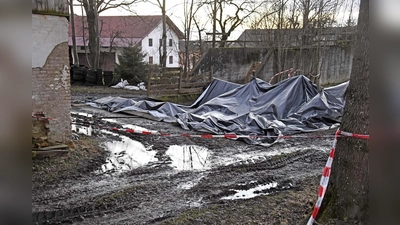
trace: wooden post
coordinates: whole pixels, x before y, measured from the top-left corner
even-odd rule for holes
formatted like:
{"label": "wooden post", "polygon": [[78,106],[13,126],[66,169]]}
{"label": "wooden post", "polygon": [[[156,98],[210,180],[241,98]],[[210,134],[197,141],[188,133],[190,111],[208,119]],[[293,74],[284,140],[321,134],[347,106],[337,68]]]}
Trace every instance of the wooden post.
{"label": "wooden post", "polygon": [[182,79],[183,73],[182,68],[180,68],[179,79],[178,90],[178,94],[182,93],[181,92],[182,86]]}
{"label": "wooden post", "polygon": [[213,81],[213,74],[214,66],[212,65],[211,67],[209,79],[211,83],[212,79]]}
{"label": "wooden post", "polygon": [[147,97],[151,96],[150,95],[151,83],[151,78],[152,68],[153,67],[149,66],[148,75],[147,90]]}

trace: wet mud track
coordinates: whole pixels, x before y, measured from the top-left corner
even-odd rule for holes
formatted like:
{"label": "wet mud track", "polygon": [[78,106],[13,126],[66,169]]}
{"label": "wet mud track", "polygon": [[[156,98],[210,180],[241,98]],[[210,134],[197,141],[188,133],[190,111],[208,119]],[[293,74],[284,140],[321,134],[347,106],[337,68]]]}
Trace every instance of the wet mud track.
{"label": "wet mud track", "polygon": [[[72,107],[73,129],[82,138],[74,142],[79,143],[87,135],[105,150],[90,156],[85,155],[76,160],[82,163],[61,173],[43,175],[42,180],[40,168],[33,169],[32,202],[32,220],[35,224],[178,224],[177,220],[183,213],[195,209],[199,210],[224,205],[226,211],[225,216],[229,217],[233,207],[240,211],[241,206],[236,204],[247,204],[258,200],[261,205],[270,196],[290,190],[302,189],[306,179],[318,177],[326,161],[328,152],[332,144],[332,138],[306,138],[286,139],[269,147],[249,145],[244,142],[219,138],[211,139],[134,134],[121,131],[113,131],[109,128],[130,125],[145,129],[160,131],[166,133],[195,133],[167,123],[153,121],[142,118],[110,118],[118,116],[123,117],[125,114],[116,114],[86,106]],[[184,222],[194,224],[222,224],[217,221],[211,222],[203,221]],[[335,130],[328,130],[317,133],[320,135],[333,134]],[[271,224],[257,221],[254,224]],[[304,202],[311,208],[312,204]],[[315,132],[307,135],[314,136]],[[36,164],[42,165],[43,161]]]}

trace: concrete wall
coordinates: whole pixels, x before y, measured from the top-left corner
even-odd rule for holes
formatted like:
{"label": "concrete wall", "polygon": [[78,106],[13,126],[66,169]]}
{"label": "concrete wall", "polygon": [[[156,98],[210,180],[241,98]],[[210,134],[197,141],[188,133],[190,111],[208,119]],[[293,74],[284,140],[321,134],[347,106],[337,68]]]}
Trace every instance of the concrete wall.
{"label": "concrete wall", "polygon": [[269,59],[265,63],[257,74],[257,77],[267,81],[275,74],[283,70],[286,70],[290,68],[297,69],[301,69],[300,74],[306,75],[310,73],[314,75],[320,74],[320,83],[322,86],[344,82],[350,78],[352,59],[353,56],[351,47],[330,46],[323,48],[318,52],[317,48],[309,49],[288,49],[281,52],[281,61],[276,48]]}
{"label": "concrete wall", "polygon": [[217,48],[213,49],[209,49],[206,54],[202,57],[192,71],[192,73],[199,74],[210,71],[212,65],[214,67],[213,72],[213,77],[236,83],[244,83],[246,75],[248,74],[252,67],[254,62],[260,61],[265,57],[268,50],[267,49],[251,48]]}
{"label": "concrete wall", "polygon": [[[70,86],[69,64],[68,43],[68,22],[67,18],[62,16],[42,15],[32,14],[32,33],[33,37],[32,42],[32,115],[40,114],[48,119],[48,123],[46,123],[47,129],[47,140],[50,144],[61,143],[65,143],[71,139],[71,124],[70,111],[71,107]],[[40,129],[35,129],[33,121],[33,137],[35,136],[34,131]]]}
{"label": "concrete wall", "polygon": [[210,49],[200,60],[191,73],[198,74],[209,71],[212,65],[214,66],[214,77],[237,83],[244,83],[249,73],[251,73],[253,63],[261,62],[259,67],[256,70],[256,77],[267,81],[278,72],[292,68],[301,70],[301,74],[305,75],[309,73],[315,75],[321,73],[320,82],[321,85],[335,84],[343,82],[349,79],[350,75],[353,55],[351,46],[330,46],[319,49],[315,48],[305,49],[301,50],[297,48],[286,49],[268,48],[222,48]]}

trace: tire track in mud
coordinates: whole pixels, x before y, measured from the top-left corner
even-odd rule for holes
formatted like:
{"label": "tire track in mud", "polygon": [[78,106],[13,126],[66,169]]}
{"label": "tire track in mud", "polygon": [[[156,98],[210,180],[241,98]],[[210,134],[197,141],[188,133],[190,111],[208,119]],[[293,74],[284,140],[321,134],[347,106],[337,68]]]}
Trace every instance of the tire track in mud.
{"label": "tire track in mud", "polygon": [[[127,221],[132,222],[132,218],[126,215],[125,211],[135,211],[139,212],[148,211],[149,207],[139,208],[141,204],[151,201],[150,199],[161,199],[165,197],[168,189],[172,194],[180,182],[181,184],[187,181],[191,181],[193,177],[193,172],[182,172],[174,174],[162,173],[166,169],[154,170],[150,168],[140,168],[123,174],[118,179],[120,183],[120,187],[112,190],[106,190],[115,185],[115,184],[106,183],[98,186],[94,189],[89,188],[80,190],[77,194],[70,190],[60,196],[56,196],[53,198],[39,199],[34,203],[59,202],[65,200],[71,195],[77,195],[81,197],[86,195],[93,196],[80,204],[75,201],[71,202],[62,208],[53,210],[45,210],[32,213],[32,219],[35,224],[50,224],[78,222],[97,217],[100,221],[103,215],[113,214],[114,215],[118,214],[125,215]],[[206,203],[219,202],[221,197],[233,194],[232,189],[248,189],[264,183],[279,182],[278,186],[267,191],[274,192],[283,190],[286,188],[297,188],[291,179],[286,178],[279,173],[273,174],[272,171],[276,171],[296,162],[301,162],[308,158],[314,156],[314,161],[320,161],[323,163],[326,154],[316,150],[308,149],[271,157],[266,157],[257,161],[243,161],[229,165],[210,169],[209,171],[203,172],[204,176],[198,183],[188,190],[183,190],[181,194],[192,196],[192,199],[203,199],[202,202]],[[162,215],[155,218],[151,214],[139,220],[140,223],[147,223],[161,221],[174,216],[179,210],[177,206],[175,209],[160,206],[162,201],[155,206],[151,206],[151,209],[159,208],[163,209]],[[170,201],[177,201],[178,194],[174,197],[170,197]],[[131,179],[122,185],[124,179]],[[183,203],[181,210],[186,207]],[[149,178],[152,180],[150,185]],[[147,176],[153,174],[151,177]],[[93,193],[96,192],[95,197]]]}
{"label": "tire track in mud", "polygon": [[[204,201],[208,203],[216,203],[220,202],[222,197],[226,197],[237,193],[232,190],[248,190],[263,185],[267,185],[273,183],[277,183],[276,187],[266,190],[256,191],[259,192],[269,193],[278,192],[287,189],[298,188],[298,183],[302,178],[319,174],[326,160],[328,153],[319,150],[311,149],[306,149],[282,155],[270,157],[266,157],[265,160],[261,160],[257,162],[253,161],[243,161],[235,164],[213,168],[205,179],[195,187],[187,191],[191,193],[202,193],[204,196]],[[219,181],[217,184],[215,181]]]}
{"label": "tire track in mud", "polygon": [[[83,190],[79,193],[72,193],[68,191],[60,196],[56,196],[44,199],[36,200],[32,203],[37,205],[40,201],[42,204],[49,203],[53,204],[47,205],[46,209],[37,211],[32,213],[32,221],[36,224],[54,224],[78,222],[83,223],[81,222],[87,218],[101,217],[107,214],[123,213],[126,210],[132,210],[153,201],[156,199],[161,199],[169,193],[173,193],[173,191],[179,184],[191,181],[194,174],[187,172],[182,172],[174,174],[163,171],[152,171],[158,175],[153,175],[150,179],[147,176],[151,173],[140,173],[147,169],[140,169],[136,172],[122,174],[118,179],[127,180],[125,184],[103,193],[101,189],[107,189],[112,184],[104,184],[92,189],[88,188]],[[61,206],[57,206],[56,202],[67,201],[69,196],[76,195],[81,197],[86,195],[90,195],[87,198],[83,197],[84,201],[77,199]],[[143,209],[137,209],[140,211],[147,211],[146,207],[144,205]],[[54,190],[53,193],[57,194],[59,190]]]}
{"label": "tire track in mud", "polygon": [[[257,146],[249,146],[243,143],[231,140],[205,139],[188,139],[179,137],[167,139],[162,137],[127,134],[122,134],[145,143],[147,145],[154,144],[154,150],[160,153],[160,157],[164,156],[167,147],[172,144],[179,143],[193,144],[207,147],[211,151],[220,155],[235,155],[238,149],[248,155],[264,151],[276,151],[295,146],[294,150],[279,155],[271,156],[266,155],[253,159],[241,160],[228,165],[219,164],[206,171],[196,172],[190,171],[174,172],[164,160],[144,167],[140,167],[116,176],[111,174],[112,178],[105,178],[101,176],[89,176],[73,180],[68,180],[42,195],[38,192],[33,193],[32,221],[37,224],[57,224],[78,222],[82,224],[108,224],[112,223],[145,224],[154,224],[175,216],[181,212],[192,207],[191,203],[206,204],[221,202],[221,197],[233,194],[233,189],[249,189],[259,185],[278,182],[276,187],[265,191],[265,193],[282,191],[286,188],[298,188],[296,183],[299,179],[315,174],[319,174],[326,159],[329,140],[317,143],[313,146],[314,140],[288,140],[268,148]],[[78,185],[83,184],[82,188],[73,188],[74,181]],[[98,183],[94,186],[88,185],[89,181]],[[180,187],[187,183],[191,183],[188,188]],[[148,129],[154,129],[157,127],[148,127]]]}

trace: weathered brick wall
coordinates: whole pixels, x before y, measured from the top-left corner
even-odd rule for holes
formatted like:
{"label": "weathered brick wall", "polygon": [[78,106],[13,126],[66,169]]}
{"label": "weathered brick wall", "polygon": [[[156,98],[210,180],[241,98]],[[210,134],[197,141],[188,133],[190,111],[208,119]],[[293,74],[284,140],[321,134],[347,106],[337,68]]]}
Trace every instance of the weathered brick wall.
{"label": "weathered brick wall", "polygon": [[43,67],[32,68],[32,113],[42,113],[45,117],[50,118],[47,125],[48,127],[48,141],[51,143],[65,143],[71,139],[71,120],[70,115],[71,103],[70,86],[69,65],[68,44],[66,41],[55,46],[52,51],[48,56],[46,61]]}

